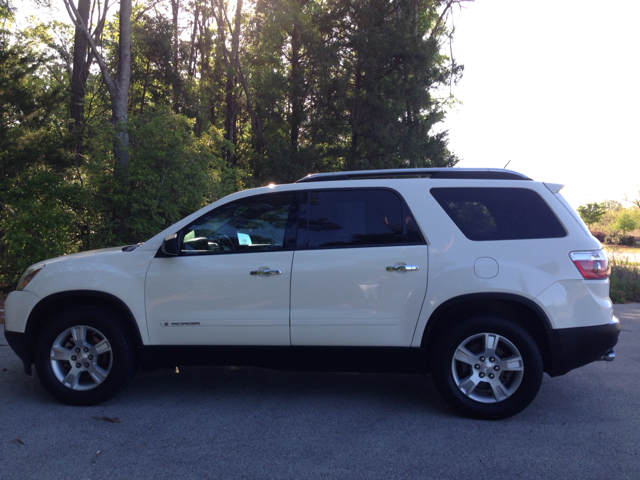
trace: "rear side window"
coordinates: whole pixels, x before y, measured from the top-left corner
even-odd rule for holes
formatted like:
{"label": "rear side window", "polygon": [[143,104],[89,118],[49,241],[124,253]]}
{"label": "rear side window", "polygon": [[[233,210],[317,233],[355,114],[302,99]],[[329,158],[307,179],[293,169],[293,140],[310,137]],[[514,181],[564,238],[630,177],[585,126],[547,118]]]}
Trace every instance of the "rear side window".
{"label": "rear side window", "polygon": [[558,238],[566,236],[566,231],[553,212],[536,191],[523,188],[433,188],[429,191],[466,237],[475,241]]}
{"label": "rear side window", "polygon": [[423,243],[423,239],[407,206],[396,192],[385,189],[341,189],[339,190],[312,190],[304,193],[302,197],[298,227],[298,248],[324,248],[410,244]]}

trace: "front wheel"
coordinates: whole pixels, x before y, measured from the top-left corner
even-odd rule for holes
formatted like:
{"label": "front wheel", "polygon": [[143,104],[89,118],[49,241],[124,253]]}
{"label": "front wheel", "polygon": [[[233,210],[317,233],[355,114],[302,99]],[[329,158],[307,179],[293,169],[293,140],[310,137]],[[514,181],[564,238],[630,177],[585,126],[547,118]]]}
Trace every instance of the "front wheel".
{"label": "front wheel", "polygon": [[449,405],[462,414],[473,418],[486,419],[503,419],[519,413],[531,403],[539,391],[543,374],[543,363],[538,347],[528,332],[515,322],[499,317],[483,316],[468,319],[445,332],[431,354],[432,375],[437,388]]}
{"label": "front wheel", "polygon": [[79,307],[63,312],[55,317],[47,324],[38,338],[35,351],[35,365],[40,382],[51,395],[64,403],[72,405],[94,405],[105,401],[110,398],[133,376],[136,367],[135,346],[128,331],[118,317],[107,311],[93,307]]}

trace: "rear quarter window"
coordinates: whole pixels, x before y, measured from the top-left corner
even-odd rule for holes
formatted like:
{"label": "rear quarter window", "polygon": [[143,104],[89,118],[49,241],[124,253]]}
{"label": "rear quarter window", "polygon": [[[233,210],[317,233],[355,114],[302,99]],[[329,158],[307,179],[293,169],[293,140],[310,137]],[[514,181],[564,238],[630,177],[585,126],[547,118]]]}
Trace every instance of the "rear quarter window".
{"label": "rear quarter window", "polygon": [[476,241],[510,240],[527,239],[558,238],[566,236],[566,231],[552,210],[536,191],[524,188],[475,188],[433,188],[429,191],[443,209],[467,238]]}

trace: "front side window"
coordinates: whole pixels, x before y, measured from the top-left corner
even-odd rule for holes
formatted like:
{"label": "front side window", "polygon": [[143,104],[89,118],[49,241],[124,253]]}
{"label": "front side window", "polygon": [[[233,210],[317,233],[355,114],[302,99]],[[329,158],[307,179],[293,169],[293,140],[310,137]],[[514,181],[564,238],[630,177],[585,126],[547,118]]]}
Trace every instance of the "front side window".
{"label": "front side window", "polygon": [[312,190],[304,193],[300,207],[300,219],[298,225],[298,248],[325,248],[392,245],[418,243],[423,243],[422,237],[408,208],[396,192],[385,189],[341,189],[339,190]]}
{"label": "front side window", "polygon": [[290,212],[294,197],[294,193],[287,193],[262,195],[236,201],[218,208],[206,214],[182,230],[181,254],[185,255],[266,251],[281,250],[288,247],[285,241],[285,237]]}

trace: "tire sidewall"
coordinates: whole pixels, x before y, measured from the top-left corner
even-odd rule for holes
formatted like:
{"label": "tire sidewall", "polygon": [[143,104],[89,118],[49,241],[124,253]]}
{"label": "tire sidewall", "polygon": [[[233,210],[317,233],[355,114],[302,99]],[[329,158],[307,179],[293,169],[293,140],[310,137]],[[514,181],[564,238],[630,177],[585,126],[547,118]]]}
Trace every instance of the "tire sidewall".
{"label": "tire sidewall", "polygon": [[[543,362],[538,348],[532,337],[518,324],[510,320],[499,317],[483,316],[469,319],[454,327],[441,336],[442,340],[434,348],[431,356],[432,374],[436,386],[447,403],[460,413],[473,418],[492,420],[507,418],[520,412],[530,404],[538,393],[543,378]],[[461,392],[454,379],[451,367],[454,354],[460,344],[470,337],[482,333],[491,333],[499,335],[511,341],[519,351],[523,361],[524,371],[522,381],[519,387],[509,398],[497,403],[483,403],[472,399]]]}
{"label": "tire sidewall", "polygon": [[[44,327],[37,340],[35,350],[35,365],[38,378],[46,390],[55,398],[62,402],[70,405],[85,406],[101,403],[110,398],[129,380],[135,369],[135,359],[133,343],[119,319],[113,313],[94,307],[79,307],[64,312],[56,316]],[[82,391],[73,390],[63,385],[54,374],[50,360],[50,353],[54,342],[63,331],[69,328],[80,325],[95,328],[106,338],[111,347],[113,362],[108,375],[103,382],[90,390]]]}

